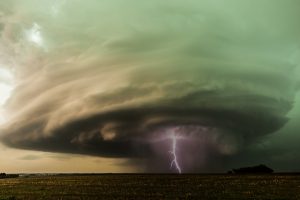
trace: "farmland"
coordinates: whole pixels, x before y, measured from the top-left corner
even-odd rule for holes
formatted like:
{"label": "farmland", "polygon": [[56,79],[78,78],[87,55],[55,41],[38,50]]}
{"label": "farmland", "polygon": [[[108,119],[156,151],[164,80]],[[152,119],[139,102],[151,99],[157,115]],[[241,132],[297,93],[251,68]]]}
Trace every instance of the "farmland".
{"label": "farmland", "polygon": [[0,179],[0,200],[8,199],[12,200],[15,199],[205,199],[253,199],[257,200],[266,199],[290,199],[300,199],[300,175],[287,175],[283,174],[261,175],[193,175],[189,174],[185,175],[149,174],[116,174],[82,175],[68,175],[54,175],[32,176],[16,178]]}

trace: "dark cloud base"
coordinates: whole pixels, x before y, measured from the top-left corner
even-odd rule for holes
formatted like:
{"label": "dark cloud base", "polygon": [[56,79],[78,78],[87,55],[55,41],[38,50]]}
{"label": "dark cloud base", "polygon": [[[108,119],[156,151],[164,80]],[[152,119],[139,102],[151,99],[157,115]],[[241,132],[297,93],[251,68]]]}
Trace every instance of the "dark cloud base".
{"label": "dark cloud base", "polygon": [[[9,146],[20,148],[68,153],[85,154],[109,157],[128,157],[130,158],[148,156],[152,155],[150,143],[147,140],[148,136],[157,131],[166,127],[195,126],[203,126],[209,129],[216,128],[221,132],[225,132],[236,137],[241,138],[245,145],[254,141],[281,128],[287,122],[287,118],[283,115],[274,112],[273,107],[279,107],[284,108],[287,103],[273,100],[273,106],[270,105],[270,101],[267,97],[264,106],[248,108],[244,110],[230,110],[222,108],[208,109],[202,108],[185,108],[185,106],[178,107],[145,106],[140,108],[122,109],[115,111],[93,115],[86,118],[75,120],[63,125],[49,133],[45,133],[45,128],[48,121],[38,120],[25,125],[13,124],[2,138],[2,141]],[[113,134],[109,139],[105,137],[106,132]],[[186,133],[191,131],[184,130]],[[261,96],[256,99],[262,99]]]}

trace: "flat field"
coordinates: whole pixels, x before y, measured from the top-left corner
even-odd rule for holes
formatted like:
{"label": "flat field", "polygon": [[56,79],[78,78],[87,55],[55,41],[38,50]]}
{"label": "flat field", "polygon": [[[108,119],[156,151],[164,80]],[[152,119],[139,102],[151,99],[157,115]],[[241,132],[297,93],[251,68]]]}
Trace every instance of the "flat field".
{"label": "flat field", "polygon": [[146,199],[193,199],[208,200],[242,199],[265,200],[269,199],[286,200],[300,199],[300,175],[286,175],[282,174],[264,175],[197,175],[193,174],[181,175],[151,174],[104,174],[102,175],[60,175],[34,176],[6,179],[0,179],[0,199],[75,199],[137,199],[141,200]]}

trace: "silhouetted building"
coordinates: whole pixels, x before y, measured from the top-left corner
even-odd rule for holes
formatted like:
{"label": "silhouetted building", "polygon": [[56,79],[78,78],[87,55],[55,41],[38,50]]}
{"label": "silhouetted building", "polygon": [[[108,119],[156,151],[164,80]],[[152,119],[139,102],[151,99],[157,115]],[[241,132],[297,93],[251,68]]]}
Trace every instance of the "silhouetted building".
{"label": "silhouetted building", "polygon": [[261,165],[249,167],[246,167],[237,169],[233,169],[231,172],[232,174],[232,172],[236,174],[256,174],[254,173],[266,174],[273,173],[274,171],[274,170],[270,168],[265,165],[261,164]]}

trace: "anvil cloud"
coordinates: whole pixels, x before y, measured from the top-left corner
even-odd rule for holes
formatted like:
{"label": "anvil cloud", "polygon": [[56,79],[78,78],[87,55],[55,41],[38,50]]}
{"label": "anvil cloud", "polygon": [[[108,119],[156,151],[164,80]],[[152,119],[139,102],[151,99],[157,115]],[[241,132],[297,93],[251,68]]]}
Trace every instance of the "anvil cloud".
{"label": "anvil cloud", "polygon": [[[108,157],[152,157],[155,152],[148,141],[158,134],[165,135],[163,130],[173,127],[181,127],[182,132],[188,134],[197,130],[197,134],[218,135],[216,146],[225,143],[236,151],[221,151],[220,154],[234,154],[238,149],[256,142],[265,136],[279,130],[288,121],[287,114],[293,107],[293,102],[299,86],[300,2],[293,0],[280,1],[266,0],[245,1],[235,0],[224,1],[218,0],[189,0],[185,1],[173,0],[160,1],[114,0],[91,0],[86,2],[77,0],[54,1],[46,0],[10,1],[1,1],[1,38],[0,42],[1,66],[12,73],[14,78],[14,89],[4,107],[6,122],[1,128],[1,138],[3,143],[12,147],[45,151],[84,154]],[[4,80],[0,74],[0,81]]]}

